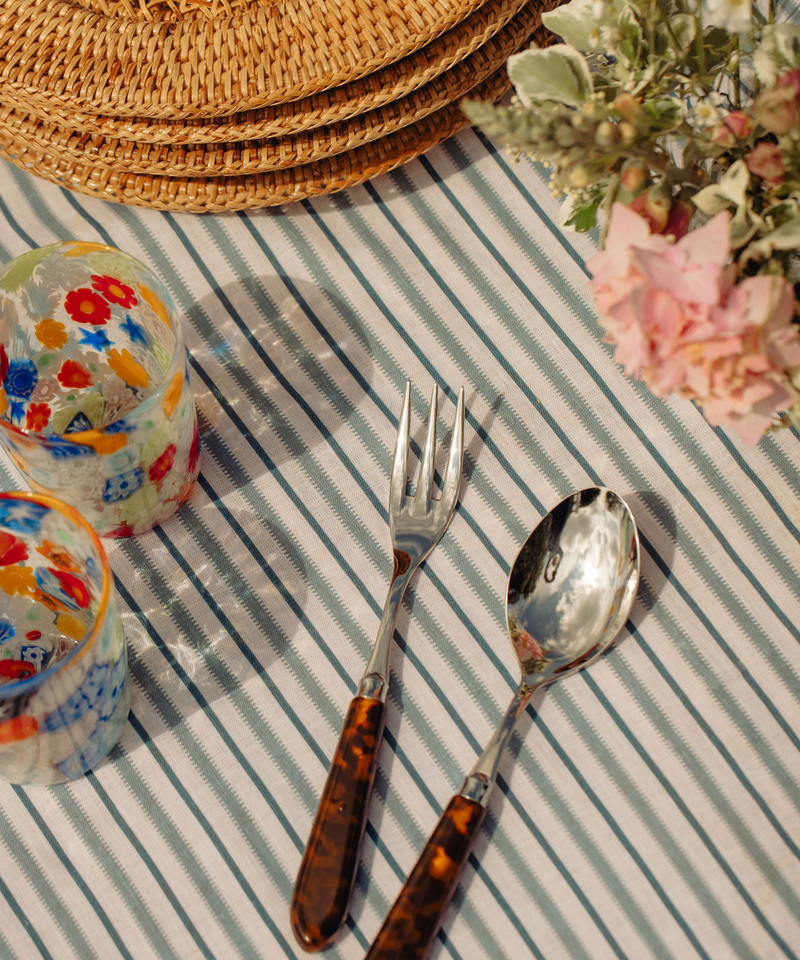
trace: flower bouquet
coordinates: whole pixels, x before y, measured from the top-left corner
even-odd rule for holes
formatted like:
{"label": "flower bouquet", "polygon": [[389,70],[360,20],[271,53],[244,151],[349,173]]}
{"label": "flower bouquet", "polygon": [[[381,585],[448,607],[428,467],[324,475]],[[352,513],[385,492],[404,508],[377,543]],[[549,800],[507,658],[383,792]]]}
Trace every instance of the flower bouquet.
{"label": "flower bouquet", "polygon": [[641,378],[657,396],[676,394],[698,403],[709,423],[734,428],[747,443],[756,443],[765,432],[785,426],[800,427],[800,326],[794,285],[800,273],[800,25],[774,22],[772,10],[761,12],[745,0],[575,0],[543,16],[544,24],[565,42],[544,49],[534,47],[509,59],[508,70],[517,95],[507,104],[464,103],[469,119],[512,149],[550,166],[553,194],[565,197],[562,222],[581,232],[601,223],[601,251],[588,262],[591,287],[607,336],[627,374]]}

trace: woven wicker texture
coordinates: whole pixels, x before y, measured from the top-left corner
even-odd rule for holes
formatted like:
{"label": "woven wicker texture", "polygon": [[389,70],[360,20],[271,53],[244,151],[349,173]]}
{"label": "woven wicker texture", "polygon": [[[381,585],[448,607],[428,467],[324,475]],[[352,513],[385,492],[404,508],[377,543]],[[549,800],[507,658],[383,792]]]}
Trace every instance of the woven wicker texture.
{"label": "woven wicker texture", "polygon": [[411,124],[459,99],[497,70],[509,56],[525,45],[541,22],[538,10],[529,3],[502,31],[467,58],[418,90],[392,103],[354,118],[290,137],[217,145],[177,146],[134,142],[67,131],[15,113],[7,121],[0,115],[0,135],[6,136],[24,150],[47,150],[57,161],[88,163],[97,168],[109,168],[119,172],[178,177],[233,176],[277,170],[317,160],[359,147]]}
{"label": "woven wicker texture", "polygon": [[[21,149],[0,132],[0,155],[38,176],[80,193],[122,203],[151,207],[155,209],[190,212],[212,212],[273,206],[330,193],[351,187],[395,168],[440,143],[468,123],[457,102],[451,104],[399,131],[334,157],[274,172],[249,176],[186,178],[140,175],[99,169],[90,165],[56,161],[46,149]],[[509,89],[507,73],[503,67],[472,92],[474,99],[497,100]]]}
{"label": "woven wicker texture", "polygon": [[163,120],[98,116],[58,107],[50,108],[6,95],[0,108],[0,120],[6,124],[18,122],[21,117],[32,118],[80,133],[147,143],[166,143],[176,146],[193,143],[216,143],[289,136],[329,124],[338,123],[390,103],[419,89],[481,47],[527,4],[542,12],[556,6],[556,0],[488,0],[481,8],[423,49],[366,77],[293,103],[281,104],[218,119]]}
{"label": "woven wicker texture", "polygon": [[158,19],[140,19],[138,15],[104,16],[71,0],[0,0],[0,103],[11,97],[31,105],[121,117],[185,118],[221,116],[300,99],[363,77],[424,47],[479,9],[486,0],[338,0],[284,0],[274,3],[249,3],[229,16],[211,18],[190,11],[182,14],[159,7],[151,11]]}

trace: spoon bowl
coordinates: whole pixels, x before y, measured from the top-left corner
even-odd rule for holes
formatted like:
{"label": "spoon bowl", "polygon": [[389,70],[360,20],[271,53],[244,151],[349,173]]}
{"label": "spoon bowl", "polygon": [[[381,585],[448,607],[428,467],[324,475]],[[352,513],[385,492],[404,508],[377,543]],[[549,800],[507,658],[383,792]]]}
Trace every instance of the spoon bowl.
{"label": "spoon bowl", "polygon": [[635,521],[625,502],[611,490],[595,486],[570,495],[542,519],[524,544],[512,567],[507,589],[506,616],[508,630],[522,677],[503,718],[457,795],[453,796],[366,956],[366,960],[425,960],[482,823],[501,758],[516,723],[536,689],[570,675],[598,658],[612,643],[628,617],[638,589],[640,566],[639,541]]}
{"label": "spoon bowl", "polygon": [[508,585],[506,611],[509,634],[522,671],[522,684],[534,688],[561,678],[595,660],[611,644],[627,618],[637,590],[639,575],[639,545],[635,522],[625,502],[609,489],[594,487],[570,495],[545,516],[522,547],[512,567]]}

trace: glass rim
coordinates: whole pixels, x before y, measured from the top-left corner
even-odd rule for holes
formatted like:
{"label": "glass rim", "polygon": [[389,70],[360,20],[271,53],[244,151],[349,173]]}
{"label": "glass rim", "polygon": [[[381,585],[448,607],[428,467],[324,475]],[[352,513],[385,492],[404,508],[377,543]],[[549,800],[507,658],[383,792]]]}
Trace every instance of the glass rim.
{"label": "glass rim", "polygon": [[99,537],[89,522],[76,509],[51,495],[22,491],[0,491],[0,501],[12,499],[38,503],[51,509],[55,509],[76,525],[88,533],[97,553],[100,563],[102,575],[102,588],[98,609],[91,626],[84,636],[67,656],[38,674],[6,684],[0,684],[0,700],[5,700],[36,689],[63,669],[76,661],[93,646],[108,611],[112,594],[113,574],[105,550]]}

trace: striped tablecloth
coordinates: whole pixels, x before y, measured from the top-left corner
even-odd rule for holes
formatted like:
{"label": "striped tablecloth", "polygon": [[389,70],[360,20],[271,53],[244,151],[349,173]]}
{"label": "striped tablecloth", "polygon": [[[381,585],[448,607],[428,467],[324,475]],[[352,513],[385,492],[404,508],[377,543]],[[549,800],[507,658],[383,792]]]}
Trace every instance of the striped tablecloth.
{"label": "striped tablecloth", "polygon": [[[464,384],[467,404],[465,475],[459,507],[449,531],[413,580],[397,623],[386,731],[350,919],[330,958],[361,958],[444,807],[492,732],[517,684],[515,658],[503,622],[509,564],[538,518],[573,490],[599,484],[612,487],[631,505],[642,537],[642,578],[637,603],[613,650],[588,669],[536,695],[507,753],[483,829],[434,949],[434,958],[510,960],[774,960],[800,957],[800,437],[786,431],[748,449],[733,434],[711,428],[688,401],[663,402],[623,376],[602,336],[585,282],[594,239],[561,232],[545,172],[526,161],[516,164],[471,130],[403,169],[343,194],[266,211],[199,216],[143,211],[82,197],[0,166],[1,260],[62,238],[97,239],[129,251],[160,273],[183,315],[204,447],[202,473],[191,500],[165,525],[134,540],[107,543],[120,594],[133,678],[131,719],[110,759],[81,781],[57,788],[0,787],[0,958],[171,960],[300,957],[287,916],[293,883],[343,718],[375,636],[392,568],[387,518],[390,461],[406,377],[412,381],[412,435],[419,450],[433,381],[444,387],[439,436],[449,434],[457,389]],[[1,485],[19,488],[21,478],[2,460]]]}

